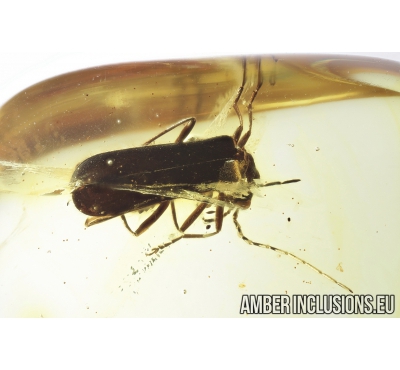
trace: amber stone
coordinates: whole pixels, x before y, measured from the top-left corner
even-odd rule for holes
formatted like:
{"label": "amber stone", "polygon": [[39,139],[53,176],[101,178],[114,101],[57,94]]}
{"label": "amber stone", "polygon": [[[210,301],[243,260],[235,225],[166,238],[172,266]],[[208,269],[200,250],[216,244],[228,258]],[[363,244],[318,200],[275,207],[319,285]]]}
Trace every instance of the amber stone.
{"label": "amber stone", "polygon": [[[280,294],[351,295],[336,280],[353,291],[355,295],[400,294],[400,170],[400,64],[394,61],[356,56],[312,55],[261,56],[262,85],[253,103],[253,132],[245,148],[253,157],[261,178],[259,183],[297,179],[302,181],[285,185],[254,188],[250,209],[240,211],[238,218],[245,236],[253,241],[278,248],[305,261],[332,278],[327,277],[283,252],[250,245],[239,237],[230,214],[225,217],[221,233],[210,238],[182,239],[155,256],[146,256],[146,252],[177,234],[170,211],[140,237],[136,238],[126,230],[119,217],[85,228],[85,217],[70,201],[75,184],[69,182],[78,163],[95,154],[140,146],[150,138],[181,119],[195,116],[197,123],[191,135],[198,139],[232,134],[240,121],[232,106],[243,78],[243,57],[119,64],[86,69],[54,77],[26,88],[6,102],[0,109],[0,297],[0,317],[42,316],[63,317],[98,316],[238,317],[242,294]],[[257,83],[259,57],[247,57],[244,89],[239,102],[245,129],[249,126],[247,106]],[[196,202],[187,199],[176,201],[179,223],[195,208]],[[132,230],[150,214],[151,210],[126,215]],[[190,232],[207,233],[214,231],[199,217]],[[157,140],[157,144],[174,142],[179,132],[173,131]],[[207,208],[203,218],[212,220],[215,207]]]}

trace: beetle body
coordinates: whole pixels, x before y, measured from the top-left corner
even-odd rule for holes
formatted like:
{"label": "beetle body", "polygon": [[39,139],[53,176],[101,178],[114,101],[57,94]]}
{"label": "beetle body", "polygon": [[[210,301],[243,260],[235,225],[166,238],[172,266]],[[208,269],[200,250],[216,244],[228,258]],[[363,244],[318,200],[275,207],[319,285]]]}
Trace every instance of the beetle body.
{"label": "beetle body", "polygon": [[[223,219],[230,211],[224,212],[224,207],[234,208],[233,220],[239,235],[246,243],[287,255],[308,266],[331,281],[352,293],[349,288],[306,261],[287,251],[251,240],[244,235],[238,220],[239,209],[245,209],[250,206],[252,197],[251,187],[285,184],[301,181],[297,179],[280,182],[273,182],[258,186],[254,180],[260,178],[253,157],[246,151],[245,146],[251,135],[252,125],[252,104],[263,82],[261,70],[261,61],[258,60],[258,81],[247,106],[249,121],[249,129],[243,135],[243,121],[238,105],[246,79],[246,62],[243,63],[243,81],[236,95],[233,106],[239,119],[239,125],[232,136],[220,136],[208,139],[195,141],[184,141],[193,128],[196,122],[195,118],[187,118],[173,125],[148,141],[141,147],[103,153],[90,157],[78,165],[70,181],[75,185],[71,197],[78,210],[89,216],[86,221],[86,227],[120,216],[128,230],[137,237],[151,227],[170,206],[173,220],[179,235],[152,249],[147,255],[151,255],[183,238],[203,238],[213,236],[221,231]],[[215,231],[201,234],[192,234],[185,232],[202,214],[209,204],[215,205],[215,214],[212,220],[215,224]],[[199,201],[196,207],[181,225],[178,224],[174,201],[183,197],[188,192],[195,195],[191,199]],[[146,209],[158,205],[150,215],[135,231],[131,230],[125,217],[125,213]],[[184,126],[174,144],[149,145],[166,133],[183,124]],[[240,191],[231,191],[237,184]]]}
{"label": "beetle body", "polygon": [[242,181],[252,182],[260,177],[252,157],[245,149],[236,147],[234,140],[229,136],[219,136],[210,139],[169,144],[146,146],[98,154],[87,159],[77,166],[71,181],[77,185],[72,195],[75,206],[86,215],[98,217],[108,216],[115,217],[133,211],[137,211],[159,203],[170,198],[161,195],[147,194],[132,190],[115,189],[124,186],[158,188],[162,194],[162,188],[198,192],[201,185],[201,192],[214,191],[213,184],[220,182],[231,183]]}

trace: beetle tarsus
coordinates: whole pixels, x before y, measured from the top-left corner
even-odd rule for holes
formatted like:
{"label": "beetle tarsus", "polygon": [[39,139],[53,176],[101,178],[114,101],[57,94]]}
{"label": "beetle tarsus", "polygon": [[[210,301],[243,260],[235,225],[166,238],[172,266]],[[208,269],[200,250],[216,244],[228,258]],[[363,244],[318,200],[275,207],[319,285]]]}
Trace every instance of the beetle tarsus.
{"label": "beetle tarsus", "polygon": [[159,252],[168,247],[179,240],[184,237],[184,234],[182,234],[177,237],[156,247],[152,248],[150,252],[145,254],[147,255],[145,256],[150,256]]}

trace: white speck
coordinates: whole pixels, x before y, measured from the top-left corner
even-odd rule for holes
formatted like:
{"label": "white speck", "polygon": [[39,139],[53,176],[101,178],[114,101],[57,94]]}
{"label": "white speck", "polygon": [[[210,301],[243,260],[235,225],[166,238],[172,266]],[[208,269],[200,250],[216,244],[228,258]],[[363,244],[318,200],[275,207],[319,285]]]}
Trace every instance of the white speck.
{"label": "white speck", "polygon": [[316,147],[315,150],[318,151],[321,149],[318,147]]}
{"label": "white speck", "polygon": [[119,119],[117,119],[117,124],[120,124],[121,122],[121,120]]}
{"label": "white speck", "polygon": [[113,159],[109,159],[106,161],[107,165],[112,166],[114,162],[114,160]]}

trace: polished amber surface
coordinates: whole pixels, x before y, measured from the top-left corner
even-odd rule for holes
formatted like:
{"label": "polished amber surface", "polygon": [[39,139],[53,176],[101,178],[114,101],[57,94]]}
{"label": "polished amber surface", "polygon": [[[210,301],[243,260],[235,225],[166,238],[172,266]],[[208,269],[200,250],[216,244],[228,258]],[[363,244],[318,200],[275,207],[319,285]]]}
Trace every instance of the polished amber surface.
{"label": "polished amber surface", "polygon": [[[342,287],[284,254],[246,244],[237,234],[230,215],[225,218],[221,234],[207,239],[185,239],[164,250],[160,256],[145,256],[150,247],[166,241],[174,231],[170,212],[139,238],[132,237],[118,218],[88,228],[84,227],[85,217],[69,202],[74,184],[69,183],[76,165],[93,154],[139,146],[154,135],[183,118],[194,117],[199,121],[192,134],[201,138],[233,133],[239,122],[232,105],[243,76],[243,57],[193,61],[136,63],[98,67],[55,77],[27,88],[4,104],[0,111],[0,188],[1,192],[0,273],[0,316],[238,316],[241,294],[350,294]],[[244,234],[251,239],[293,253],[352,289],[355,294],[399,294],[400,186],[400,84],[399,63],[371,58],[319,55],[276,55],[261,57],[261,71],[264,82],[254,102],[253,133],[245,148],[253,154],[262,181],[281,181],[298,178],[300,183],[256,189],[250,209],[238,213]],[[246,106],[255,87],[258,74],[257,57],[248,57],[244,91],[239,105],[248,126]],[[180,201],[178,215],[180,220],[195,207],[192,201]],[[136,226],[147,215],[134,213],[127,221]],[[179,133],[174,131],[156,142],[172,142]],[[205,224],[200,220],[194,227],[205,232]]]}

